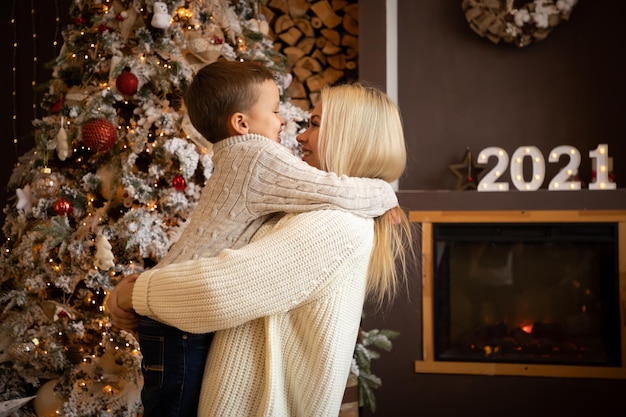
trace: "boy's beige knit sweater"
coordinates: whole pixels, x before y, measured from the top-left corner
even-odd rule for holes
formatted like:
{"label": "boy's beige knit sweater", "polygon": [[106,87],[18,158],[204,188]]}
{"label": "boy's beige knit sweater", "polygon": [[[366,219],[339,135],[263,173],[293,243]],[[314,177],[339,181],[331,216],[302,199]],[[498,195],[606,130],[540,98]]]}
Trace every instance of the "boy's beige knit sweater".
{"label": "boy's beige knit sweater", "polygon": [[337,210],[320,210],[299,214],[288,214],[278,221],[272,220],[261,227],[250,244],[236,250],[225,249],[218,257],[193,260],[147,271],[139,276],[133,291],[133,305],[137,312],[190,332],[199,333],[216,331],[205,370],[199,412],[200,417],[231,416],[304,417],[315,416],[334,417],[338,415],[356,341],[364,298],[367,270],[373,243],[373,220]]}
{"label": "boy's beige knit sweater", "polygon": [[213,150],[214,171],[204,188],[199,201],[181,237],[159,263],[158,267],[202,256],[216,256],[223,248],[237,248],[247,243],[255,232],[270,214],[280,212],[298,212],[329,208],[351,211],[366,217],[378,216],[397,205],[397,198],[390,184],[378,179],[341,177],[312,167],[295,156],[283,146],[261,135],[249,134],[227,138],[215,144]]}

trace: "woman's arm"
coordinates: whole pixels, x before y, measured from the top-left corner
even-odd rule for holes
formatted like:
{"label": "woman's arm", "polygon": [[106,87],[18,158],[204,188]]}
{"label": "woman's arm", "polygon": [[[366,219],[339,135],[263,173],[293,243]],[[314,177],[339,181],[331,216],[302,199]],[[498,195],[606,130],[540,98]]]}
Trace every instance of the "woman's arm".
{"label": "woman's arm", "polygon": [[356,256],[361,258],[365,252],[368,259],[373,240],[373,221],[332,209],[291,215],[284,219],[266,236],[237,250],[225,250],[217,257],[194,260],[144,272],[135,282],[132,297],[133,307],[137,313],[151,317],[186,331],[200,333],[234,327],[253,319],[289,310],[314,297],[331,282],[339,268],[345,267],[348,262]]}

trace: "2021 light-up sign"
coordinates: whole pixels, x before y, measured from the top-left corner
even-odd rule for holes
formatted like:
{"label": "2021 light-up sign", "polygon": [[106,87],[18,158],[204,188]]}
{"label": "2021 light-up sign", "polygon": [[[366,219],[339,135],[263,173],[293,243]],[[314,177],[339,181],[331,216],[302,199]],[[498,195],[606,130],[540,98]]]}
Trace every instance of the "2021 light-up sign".
{"label": "2021 light-up sign", "polygon": [[[499,147],[487,147],[478,154],[477,164],[484,165],[493,157],[497,159],[496,164],[483,176],[478,185],[477,190],[482,192],[497,191],[509,191],[509,184],[498,180],[508,168],[510,172],[511,181],[518,191],[537,191],[545,181],[545,158],[539,149],[534,146],[523,146],[516,149],[511,158],[505,150]],[[569,159],[566,165],[549,181],[548,189],[566,191],[581,189],[581,182],[576,179],[581,160],[580,152],[574,147],[567,145],[562,145],[551,150],[548,156],[548,163],[557,163],[562,155],[566,155]],[[609,190],[616,189],[616,183],[608,176],[612,169],[612,159],[608,155],[608,144],[599,144],[596,149],[589,151],[589,157],[592,162],[592,168],[595,172],[595,176],[589,184],[589,190]],[[528,158],[532,165],[532,174],[529,180],[525,178],[523,172],[524,161]]]}

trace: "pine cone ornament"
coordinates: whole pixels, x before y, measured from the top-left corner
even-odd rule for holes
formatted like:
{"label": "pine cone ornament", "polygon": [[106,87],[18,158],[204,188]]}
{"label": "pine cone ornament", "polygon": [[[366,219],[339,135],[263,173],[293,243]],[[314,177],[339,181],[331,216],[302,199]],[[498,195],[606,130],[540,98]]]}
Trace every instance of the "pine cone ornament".
{"label": "pine cone ornament", "polygon": [[129,71],[123,71],[116,79],[116,87],[121,94],[126,95],[132,95],[136,93],[138,89],[139,80],[136,75]]}
{"label": "pine cone ornament", "polygon": [[82,128],[82,142],[93,151],[97,152],[110,149],[114,145],[117,140],[117,131],[113,123],[106,119],[91,119],[84,124]]}

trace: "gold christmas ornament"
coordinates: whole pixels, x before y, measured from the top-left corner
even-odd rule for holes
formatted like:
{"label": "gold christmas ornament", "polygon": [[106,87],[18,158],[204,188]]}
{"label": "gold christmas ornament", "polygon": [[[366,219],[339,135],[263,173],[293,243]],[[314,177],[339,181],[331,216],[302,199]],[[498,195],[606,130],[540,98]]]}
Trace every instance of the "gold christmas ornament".
{"label": "gold christmas ornament", "polygon": [[39,389],[33,401],[33,407],[38,417],[58,417],[58,412],[64,403],[64,399],[54,389],[60,380],[54,379],[43,384]]}
{"label": "gold christmas ornament", "polygon": [[57,196],[60,186],[57,176],[48,168],[44,168],[36,174],[33,180],[31,185],[31,189],[35,197],[40,198],[51,198]]}
{"label": "gold christmas ornament", "polygon": [[29,362],[33,360],[35,355],[36,346],[31,341],[26,343],[16,343],[11,345],[8,350],[8,353],[10,357],[16,360],[25,362]]}

